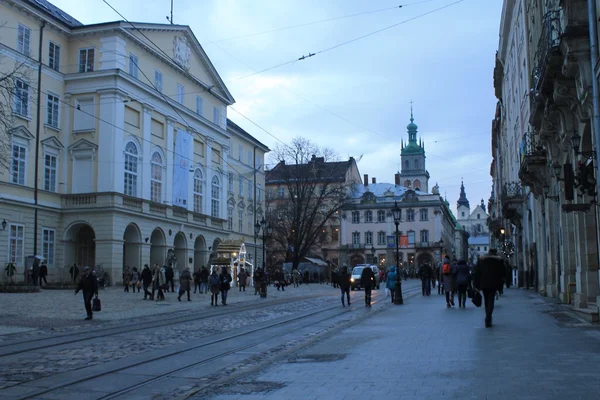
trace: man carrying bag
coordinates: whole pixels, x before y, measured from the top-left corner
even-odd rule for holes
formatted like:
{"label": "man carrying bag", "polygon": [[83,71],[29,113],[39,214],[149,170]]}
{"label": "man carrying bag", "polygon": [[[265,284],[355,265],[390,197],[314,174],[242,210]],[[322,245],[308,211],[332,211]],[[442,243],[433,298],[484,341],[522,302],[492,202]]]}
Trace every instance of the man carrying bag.
{"label": "man carrying bag", "polygon": [[[481,290],[483,293],[486,315],[485,320],[485,325],[487,328],[492,327],[492,315],[494,308],[495,295],[505,276],[504,260],[497,255],[497,249],[490,249],[488,254],[482,257],[478,262],[474,270],[474,283],[476,290]],[[476,306],[477,299],[481,305],[480,295],[476,291],[472,300]]]}
{"label": "man carrying bag", "polygon": [[79,282],[77,289],[75,292],[76,295],[80,290],[84,293],[83,294],[84,305],[87,313],[85,320],[91,320],[93,317],[93,311],[97,311],[95,309],[93,310],[91,302],[95,294],[94,304],[94,308],[97,308],[100,312],[100,302],[98,298],[98,284],[96,276],[92,272],[92,270],[88,267],[84,267],[84,275]]}

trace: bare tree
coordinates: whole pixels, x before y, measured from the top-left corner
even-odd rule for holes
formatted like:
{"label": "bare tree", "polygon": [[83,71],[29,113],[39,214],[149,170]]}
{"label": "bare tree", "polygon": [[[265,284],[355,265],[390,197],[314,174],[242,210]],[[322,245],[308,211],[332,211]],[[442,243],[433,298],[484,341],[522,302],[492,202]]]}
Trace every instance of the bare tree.
{"label": "bare tree", "polygon": [[267,172],[266,180],[270,188],[277,186],[277,191],[269,190],[266,200],[267,219],[274,230],[269,244],[273,251],[289,262],[293,262],[293,269],[297,269],[300,261],[303,257],[320,254],[321,245],[328,240],[323,233],[328,224],[339,215],[339,210],[350,200],[355,182],[348,182],[348,170],[353,161],[338,161],[334,151],[326,148],[320,148],[305,138],[295,138],[290,145],[278,145],[271,154],[277,164],[274,168]]}
{"label": "bare tree", "polygon": [[16,78],[24,79],[26,74],[26,69],[23,63],[16,62],[12,65],[8,65],[6,58],[0,56],[0,174],[10,170],[10,161],[11,157],[10,144],[10,130],[13,126],[14,83]]}

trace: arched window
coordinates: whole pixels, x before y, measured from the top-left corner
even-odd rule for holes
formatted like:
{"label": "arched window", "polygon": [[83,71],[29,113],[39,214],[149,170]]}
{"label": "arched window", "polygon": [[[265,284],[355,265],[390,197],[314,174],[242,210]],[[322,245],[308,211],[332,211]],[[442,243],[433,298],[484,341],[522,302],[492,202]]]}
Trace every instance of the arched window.
{"label": "arched window", "polygon": [[411,181],[409,180],[405,180],[404,185],[406,188],[410,188],[411,186]]}
{"label": "arched window", "polygon": [[159,152],[154,152],[151,158],[151,201],[161,203],[162,201],[163,165],[162,157]]}
{"label": "arched window", "polygon": [[125,147],[125,152],[124,159],[125,163],[124,170],[124,194],[129,196],[138,197],[137,185],[138,169],[138,164],[139,160],[138,151],[137,147],[134,142],[128,142]]}
{"label": "arched window", "polygon": [[219,217],[220,201],[220,183],[218,177],[214,175],[211,182],[211,217]]}
{"label": "arched window", "polygon": [[414,187],[416,190],[420,190],[421,184],[420,179],[419,181],[418,179],[414,181]]}
{"label": "arched window", "polygon": [[203,195],[204,181],[202,173],[200,169],[196,169],[194,176],[194,185],[193,189],[194,201],[194,213],[202,213]]}

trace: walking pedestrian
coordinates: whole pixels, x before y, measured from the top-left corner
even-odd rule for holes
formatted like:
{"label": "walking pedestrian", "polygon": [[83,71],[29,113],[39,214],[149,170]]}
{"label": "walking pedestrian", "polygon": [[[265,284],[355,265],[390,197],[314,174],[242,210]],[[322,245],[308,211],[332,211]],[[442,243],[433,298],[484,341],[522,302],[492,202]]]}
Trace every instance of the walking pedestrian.
{"label": "walking pedestrian", "polygon": [[221,269],[220,280],[221,285],[220,287],[221,295],[221,299],[222,305],[227,305],[227,301],[228,291],[230,290],[231,286],[232,278],[230,273],[228,272],[227,267],[222,267]]}
{"label": "walking pedestrian", "polygon": [[144,300],[146,300],[148,296],[152,301],[154,298],[153,293],[151,293],[148,289],[152,283],[153,276],[148,265],[149,264],[145,264],[141,274],[142,283],[144,292]]}
{"label": "walking pedestrian", "polygon": [[219,276],[217,273],[216,269],[213,268],[209,278],[209,283],[211,295],[211,305],[218,306],[218,295],[220,291],[220,281]]}
{"label": "walking pedestrian", "polygon": [[74,262],[73,266],[70,267],[69,271],[71,278],[72,282],[75,283],[79,274],[79,269],[76,262],[75,264]]}
{"label": "walking pedestrian", "polygon": [[444,290],[447,308],[454,307],[454,292],[453,281],[454,269],[447,254],[442,261],[442,265],[440,271],[439,281],[443,283],[443,290]]}
{"label": "walking pedestrian", "polygon": [[387,274],[386,279],[386,289],[390,291],[391,295],[391,302],[394,303],[395,297],[395,285],[397,274],[395,266],[390,266],[390,270]]}
{"label": "walking pedestrian", "polygon": [[242,269],[241,267],[240,272],[238,275],[238,280],[239,290],[240,292],[243,290],[245,292],[247,277],[248,276],[243,267]]}
{"label": "walking pedestrian", "polygon": [[361,275],[361,284],[364,288],[365,294],[365,307],[371,307],[371,300],[372,288],[375,282],[375,277],[372,269],[368,266],[363,268]]}
{"label": "walking pedestrian", "polygon": [[201,284],[200,293],[208,293],[209,289],[208,285],[209,277],[210,274],[208,269],[203,265],[201,270],[200,272]]}
{"label": "walking pedestrian", "polygon": [[193,274],[194,286],[194,295],[198,289],[199,294],[200,293],[202,293],[201,274],[198,268],[196,267]]}
{"label": "walking pedestrian", "polygon": [[431,292],[431,280],[433,272],[429,264],[425,263],[419,267],[418,273],[420,278],[422,282],[422,296],[430,296]]}
{"label": "walking pedestrian", "polygon": [[161,301],[165,299],[163,290],[166,285],[166,280],[165,273],[166,267],[160,268],[158,264],[155,264],[152,281],[152,299],[154,299],[155,297],[154,295],[155,291],[158,291],[157,295],[156,295],[156,301]]}
{"label": "walking pedestrian", "polygon": [[171,292],[174,293],[174,269],[171,263],[166,267],[165,274],[166,282],[166,286],[165,291],[169,292],[168,291],[169,285],[170,283]]}
{"label": "walking pedestrian", "polygon": [[129,292],[129,286],[131,283],[131,273],[129,269],[129,266],[124,266],[124,269],[122,275],[123,282],[124,288],[124,292]]}
{"label": "walking pedestrian", "polygon": [[48,285],[46,278],[46,277],[48,274],[48,270],[47,266],[45,262],[42,262],[40,267],[39,278],[40,287],[42,287],[42,282]]}
{"label": "walking pedestrian", "polygon": [[253,283],[254,281],[254,288],[255,290],[254,295],[260,294],[261,286],[263,284],[264,278],[263,272],[261,268],[257,268],[254,272]]}
{"label": "walking pedestrian", "polygon": [[496,248],[491,248],[488,254],[484,256],[480,259],[475,267],[473,274],[473,279],[476,290],[482,290],[484,299],[486,317],[485,318],[485,327],[492,327],[492,316],[494,308],[495,294],[499,286],[505,278],[505,271],[503,259],[498,256]]}
{"label": "walking pedestrian", "polygon": [[91,303],[94,296],[98,297],[98,284],[96,276],[92,275],[92,270],[88,267],[84,267],[84,275],[80,281],[76,290],[75,291],[75,295],[81,290],[83,294],[84,305],[86,310],[87,316],[84,320],[91,320],[93,317],[92,307]]}
{"label": "walking pedestrian", "polygon": [[178,301],[181,301],[181,296],[185,293],[183,292],[187,292],[187,297],[188,301],[191,301],[190,294],[192,275],[189,267],[186,267],[180,276],[180,280],[178,297]]}
{"label": "walking pedestrian", "polygon": [[137,292],[140,293],[141,277],[137,267],[134,267],[131,274],[131,280],[132,292],[135,293],[137,287]]}
{"label": "walking pedestrian", "polygon": [[459,308],[465,308],[466,306],[467,291],[470,284],[471,278],[470,270],[467,263],[464,259],[460,259],[457,263],[455,267],[456,285],[458,296]]}
{"label": "walking pedestrian", "polygon": [[40,270],[40,264],[41,260],[38,255],[34,259],[32,269],[31,267],[32,273],[31,275],[33,283],[34,286],[38,286],[38,282]]}
{"label": "walking pedestrian", "polygon": [[349,307],[351,305],[350,298],[350,282],[351,276],[348,272],[348,269],[345,265],[338,274],[337,278],[339,286],[341,291],[341,298],[342,306],[345,307],[344,297],[346,296],[347,302]]}

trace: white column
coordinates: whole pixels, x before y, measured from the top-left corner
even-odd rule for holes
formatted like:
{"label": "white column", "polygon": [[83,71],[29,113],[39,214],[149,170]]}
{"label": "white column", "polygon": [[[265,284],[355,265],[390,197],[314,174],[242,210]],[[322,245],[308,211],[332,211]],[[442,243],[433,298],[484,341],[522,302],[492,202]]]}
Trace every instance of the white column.
{"label": "white column", "polygon": [[[222,165],[221,186],[221,194],[220,213],[220,217],[226,219],[227,215],[227,205],[228,183],[228,161],[229,147],[225,146],[222,146]],[[254,209],[253,218],[256,218],[256,204]]]}
{"label": "white column", "polygon": [[167,166],[165,180],[164,179],[166,190],[166,200],[167,204],[172,204],[173,196],[173,190],[172,186],[173,176],[174,150],[174,126],[175,120],[167,116],[167,135],[166,150]]}
{"label": "white column", "polygon": [[141,146],[142,146],[141,169],[141,176],[139,180],[141,187],[141,196],[143,199],[150,200],[151,196],[150,189],[151,165],[151,126],[152,120],[151,120],[153,108],[143,103],[143,117],[142,128],[143,140]]}
{"label": "white column", "polygon": [[188,174],[188,190],[187,197],[188,199],[187,204],[187,208],[190,212],[194,210],[194,186],[193,188],[194,180],[195,168],[196,164],[194,158],[194,151],[196,132],[190,131],[191,139],[190,144],[188,148],[187,154],[185,155],[188,159],[189,170],[192,170]]}
{"label": "white column", "polygon": [[71,105],[71,95],[65,95],[64,98],[65,105],[63,107],[63,113],[62,118],[64,122],[63,129],[61,133],[62,141],[64,147],[60,157],[60,168],[58,180],[59,183],[58,188],[58,192],[62,194],[70,193],[70,183],[68,179],[69,151],[68,149],[71,143],[72,122],[72,117],[73,113]]}
{"label": "white column", "polygon": [[211,215],[211,187],[212,177],[214,173],[212,163],[212,148],[214,141],[212,138],[206,137],[205,141],[206,145],[206,152],[205,157],[206,163],[206,167],[205,171],[206,175],[206,183],[203,209],[205,210],[206,215]]}
{"label": "white column", "polygon": [[111,89],[106,91],[99,91],[100,97],[100,101],[98,143],[98,169],[103,172],[98,174],[98,192],[116,192],[123,193],[124,187],[123,171],[124,167],[123,147],[124,145],[124,103],[125,93],[117,89]]}

